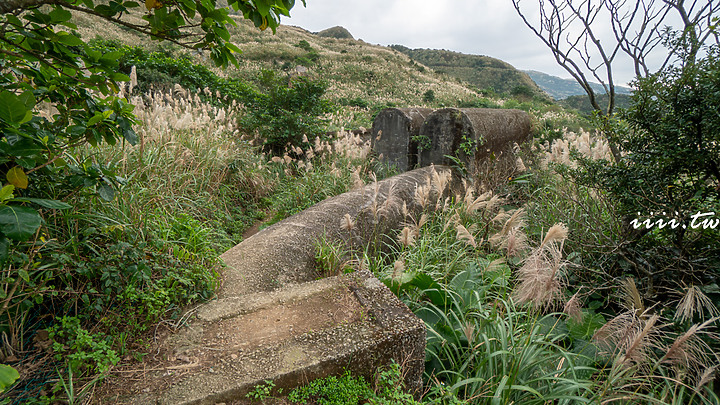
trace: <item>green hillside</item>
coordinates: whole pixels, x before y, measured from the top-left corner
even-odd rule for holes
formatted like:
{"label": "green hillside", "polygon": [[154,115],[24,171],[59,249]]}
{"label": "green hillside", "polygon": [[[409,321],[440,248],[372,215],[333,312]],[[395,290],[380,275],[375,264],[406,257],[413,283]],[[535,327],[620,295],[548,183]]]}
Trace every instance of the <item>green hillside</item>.
{"label": "green hillside", "polygon": [[[321,36],[329,29],[317,34],[295,26],[279,26],[275,35],[269,30],[263,32],[256,29],[252,23],[237,16],[237,26],[231,28],[231,39],[243,52],[239,57],[239,68],[232,67],[224,71],[212,68],[219,75],[241,78],[250,82],[257,80],[263,70],[273,70],[289,76],[302,72],[312,78],[320,78],[328,83],[327,98],[343,108],[333,123],[338,123],[347,118],[356,126],[369,126],[377,109],[386,106],[426,106],[433,107],[467,105],[480,105],[489,101],[478,92],[452,78],[420,65],[404,54],[388,47],[369,44],[361,40]],[[188,52],[172,46],[143,39],[117,26],[109,24],[98,26],[86,16],[76,16],[79,30],[85,38],[117,39],[126,44],[141,45],[152,50],[160,50],[177,55]],[[193,52],[194,56],[209,67],[211,63],[207,55]],[[429,91],[435,96],[429,101],[425,95]]]}
{"label": "green hillside", "polygon": [[439,73],[444,73],[449,76],[458,78],[472,86],[478,89],[490,89],[496,92],[522,96],[534,96],[547,97],[526,73],[518,70],[506,62],[488,56],[464,54],[445,50],[423,49],[411,49],[401,45],[392,45],[391,48],[404,53],[417,62],[429,67]]}

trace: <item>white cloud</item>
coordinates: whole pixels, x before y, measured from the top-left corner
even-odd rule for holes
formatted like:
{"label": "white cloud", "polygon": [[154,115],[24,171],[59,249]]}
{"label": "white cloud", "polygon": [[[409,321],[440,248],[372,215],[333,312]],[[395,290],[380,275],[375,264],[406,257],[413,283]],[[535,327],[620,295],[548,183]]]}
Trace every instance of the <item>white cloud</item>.
{"label": "white cloud", "polygon": [[[371,0],[349,1],[327,0],[308,0],[306,9],[299,1],[291,12],[293,18],[285,19],[283,23],[300,26],[311,31],[317,31],[337,25],[347,28],[355,38],[381,45],[399,44],[413,48],[444,49],[466,53],[491,56],[505,61],[520,69],[532,69],[568,78],[569,74],[557,65],[552,54],[538,38],[525,25],[508,0]],[[616,80],[621,83],[628,82],[633,77],[632,66],[615,66]]]}

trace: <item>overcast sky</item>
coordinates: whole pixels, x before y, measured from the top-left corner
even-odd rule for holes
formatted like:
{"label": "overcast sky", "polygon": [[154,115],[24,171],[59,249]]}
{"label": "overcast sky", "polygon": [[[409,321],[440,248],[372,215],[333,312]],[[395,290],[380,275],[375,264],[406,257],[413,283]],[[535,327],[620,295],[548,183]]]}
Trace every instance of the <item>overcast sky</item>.
{"label": "overcast sky", "polygon": [[[348,29],[356,39],[361,39],[369,43],[384,45],[398,44],[413,48],[445,49],[469,54],[486,55],[503,60],[522,70],[536,70],[569,79],[570,75],[557,65],[551,53],[523,22],[514,9],[510,0],[350,0],[307,0],[306,9],[299,0],[291,12],[292,17],[283,19],[284,24],[299,26],[313,32],[339,25]],[[630,63],[615,66],[614,71],[616,83],[623,84],[633,79],[633,70]]]}

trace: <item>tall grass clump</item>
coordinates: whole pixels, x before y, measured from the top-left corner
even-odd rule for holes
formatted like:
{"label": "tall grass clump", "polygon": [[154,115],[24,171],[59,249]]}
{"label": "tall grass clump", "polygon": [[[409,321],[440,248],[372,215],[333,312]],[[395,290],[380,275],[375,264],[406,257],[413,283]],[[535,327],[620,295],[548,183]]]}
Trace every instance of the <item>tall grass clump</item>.
{"label": "tall grass clump", "polygon": [[[529,205],[519,208],[508,205],[516,199],[511,193],[505,199],[489,193],[476,196],[469,187],[466,194],[428,205],[419,227],[414,218],[409,218],[390,254],[368,257],[364,259],[380,278],[425,322],[427,328],[426,377],[429,388],[424,399],[429,402],[452,399],[469,403],[637,403],[713,403],[718,400],[712,390],[712,376],[718,357],[707,342],[714,339],[713,317],[696,324],[689,323],[676,328],[664,314],[647,308],[631,282],[615,287],[630,298],[609,298],[609,305],[584,307],[583,302],[593,298],[594,286],[578,287],[576,274],[585,270],[567,259],[566,251],[582,247],[576,242],[572,242],[574,229],[560,222],[544,227],[535,224],[537,208]],[[699,302],[700,298],[690,297],[685,302]]]}
{"label": "tall grass clump", "polygon": [[14,252],[4,271],[22,273],[5,290],[5,304],[0,315],[7,344],[3,350],[4,361],[18,361],[19,367],[35,370],[32,374],[24,374],[14,388],[3,395],[19,399],[47,397],[41,401],[58,400],[64,396],[62,385],[48,382],[60,378],[67,386],[90,386],[107,375],[120,360],[135,354],[141,357],[149,348],[145,335],[163,319],[171,326],[188,304],[212,298],[217,284],[219,254],[241,240],[243,230],[259,218],[263,200],[278,183],[265,158],[239,136],[235,120],[241,109],[236,102],[223,107],[212,105],[176,86],[174,93],[147,93],[133,98],[136,120],[134,127],[139,139],[136,145],[75,146],[64,152],[67,176],[47,189],[48,197],[61,198],[72,208],[43,212],[45,222],[24,252]]}
{"label": "tall grass clump", "polygon": [[342,130],[336,133],[332,139],[322,140],[317,136],[311,144],[305,137],[304,143],[310,145],[305,149],[299,146],[286,149],[282,155],[273,157],[269,163],[273,169],[279,182],[276,193],[269,197],[269,204],[273,207],[274,215],[270,220],[271,224],[301,211],[325,199],[364,185],[373,171],[369,159],[370,145],[368,140],[349,132]]}

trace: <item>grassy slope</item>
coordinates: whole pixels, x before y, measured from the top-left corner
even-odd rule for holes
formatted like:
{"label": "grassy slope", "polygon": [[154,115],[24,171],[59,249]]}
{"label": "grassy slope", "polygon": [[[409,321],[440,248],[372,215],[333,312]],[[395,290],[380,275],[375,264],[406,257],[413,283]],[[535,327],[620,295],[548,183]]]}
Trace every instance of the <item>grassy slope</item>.
{"label": "grassy slope", "polygon": [[423,49],[411,49],[398,45],[392,47],[402,52],[416,61],[434,69],[438,72],[443,72],[452,77],[458,78],[479,89],[492,89],[497,92],[504,93],[511,93],[517,86],[527,86],[536,96],[547,97],[543,92],[527,74],[516,69],[506,62],[488,56],[464,54],[445,50]]}
{"label": "grassy slope", "polygon": [[[343,104],[348,98],[363,101],[369,106],[387,105],[410,106],[422,106],[427,104],[423,99],[423,93],[432,89],[436,96],[433,106],[454,105],[481,97],[478,93],[459,82],[414,63],[409,57],[390,48],[366,43],[360,40],[320,37],[301,28],[292,26],[281,26],[276,35],[256,30],[249,22],[239,20],[237,28],[233,29],[233,39],[243,51],[240,70],[236,73],[251,79],[262,69],[281,69],[292,71],[295,66],[303,63],[309,52],[297,45],[304,40],[319,55],[314,63],[309,66],[310,75],[328,80],[329,86],[327,95],[330,100]],[[358,109],[354,109],[353,114],[360,114],[363,118],[357,123],[370,125],[372,117]]]}
{"label": "grassy slope", "polygon": [[[327,98],[342,105],[359,104],[367,108],[350,107],[342,109],[334,121],[367,126],[371,124],[373,107],[388,105],[407,106],[426,106],[422,95],[428,90],[433,90],[436,99],[430,106],[448,106],[478,99],[481,95],[458,80],[435,72],[416,63],[402,53],[387,47],[369,44],[359,40],[322,37],[296,26],[280,26],[275,35],[270,31],[260,32],[249,22],[237,16],[237,26],[231,29],[232,41],[242,49],[239,68],[231,68],[218,74],[243,77],[251,81],[256,79],[262,69],[282,70],[291,75],[297,65],[303,65],[309,68],[309,76],[325,79],[329,84]],[[141,45],[149,49],[174,49],[170,45],[142,38],[111,24],[97,25],[93,19],[79,15],[76,20],[80,31],[85,39],[99,38],[116,39],[128,44]],[[309,51],[298,46],[301,41],[306,41],[316,54],[315,61],[308,62]],[[199,60],[210,65],[209,59],[199,55]]]}

